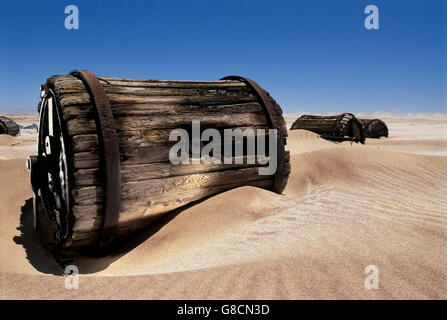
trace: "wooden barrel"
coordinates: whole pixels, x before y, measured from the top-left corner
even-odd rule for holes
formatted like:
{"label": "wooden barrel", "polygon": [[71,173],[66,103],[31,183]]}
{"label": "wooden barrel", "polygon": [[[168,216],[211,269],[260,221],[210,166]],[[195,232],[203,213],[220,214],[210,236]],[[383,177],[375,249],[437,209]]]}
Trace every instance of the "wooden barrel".
{"label": "wooden barrel", "polygon": [[365,130],[363,125],[352,113],[344,113],[339,115],[329,116],[303,115],[296,120],[292,125],[290,130],[302,129],[311,131],[317,133],[323,138],[334,141],[345,141],[345,140],[357,142],[364,144],[365,140]]}
{"label": "wooden barrel", "polygon": [[19,135],[20,131],[18,124],[13,121],[12,119],[2,116],[0,116],[0,134],[5,134],[13,136]]}
{"label": "wooden barrel", "polygon": [[367,138],[377,138],[384,137],[388,138],[388,128],[386,124],[382,120],[378,119],[360,119],[360,120],[363,124],[365,128],[365,133]]}
{"label": "wooden barrel", "polygon": [[[35,226],[39,224],[39,204],[44,209],[58,246],[62,248],[75,248],[109,244],[114,240],[134,233],[154,223],[170,211],[219,192],[242,186],[255,186],[281,193],[285,186],[290,172],[289,154],[284,149],[287,132],[280,107],[269,94],[250,79],[232,76],[216,81],[188,81],[144,80],[102,77],[95,77],[90,71],[75,71],[68,75],[51,76],[42,87],[38,144],[38,155],[29,158],[31,182],[35,195]],[[170,132],[178,127],[190,131],[192,120],[199,120],[201,128],[259,130],[277,129],[277,139],[276,150],[268,150],[277,154],[278,162],[276,173],[269,175],[260,175],[258,169],[266,164],[235,163],[235,158],[232,164],[203,164],[173,165],[169,159],[169,150],[175,142],[169,141]]]}

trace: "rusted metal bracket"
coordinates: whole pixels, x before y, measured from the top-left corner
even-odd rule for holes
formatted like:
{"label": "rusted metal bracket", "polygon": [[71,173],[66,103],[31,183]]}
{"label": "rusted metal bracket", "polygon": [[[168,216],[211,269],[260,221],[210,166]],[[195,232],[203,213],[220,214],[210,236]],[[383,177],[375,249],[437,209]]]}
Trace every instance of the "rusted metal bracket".
{"label": "rusted metal bracket", "polygon": [[113,115],[111,109],[109,100],[100,82],[92,72],[87,70],[73,70],[70,74],[82,81],[88,92],[92,103],[95,107],[97,111],[97,116],[96,123],[98,131],[103,165],[104,165],[105,187],[105,206],[103,227],[101,232],[99,246],[102,248],[110,244],[114,238],[119,219],[121,200],[121,172],[120,155],[117,135]]}
{"label": "rusted metal bracket", "polygon": [[283,191],[284,168],[285,156],[285,138],[279,123],[277,122],[276,117],[276,110],[268,93],[263,89],[254,81],[248,78],[239,76],[232,75],[219,79],[222,80],[231,80],[240,81],[246,83],[249,88],[255,93],[264,108],[265,113],[270,127],[277,130],[277,169],[275,173],[273,184],[272,191],[279,193]]}

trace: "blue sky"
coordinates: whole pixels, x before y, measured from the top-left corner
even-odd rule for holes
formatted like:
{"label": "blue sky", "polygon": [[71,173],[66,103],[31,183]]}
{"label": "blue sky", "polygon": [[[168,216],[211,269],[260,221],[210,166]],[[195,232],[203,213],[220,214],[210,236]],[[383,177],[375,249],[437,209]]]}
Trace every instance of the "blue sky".
{"label": "blue sky", "polygon": [[[239,0],[213,1],[209,0],[159,1],[42,1],[0,0],[0,113],[35,113],[39,95],[39,85],[52,74],[65,74],[74,69],[89,69],[97,75],[136,78],[196,80],[210,80],[233,74],[251,77],[270,92],[286,113],[295,113],[304,110],[315,113],[338,111],[369,113],[376,111],[403,113],[428,112],[447,112],[447,60],[446,55],[447,33],[447,5],[441,0],[409,1],[405,0],[378,0],[250,1]],[[78,5],[80,19],[79,30],[65,30],[65,5]],[[374,3],[379,9],[379,30],[368,30],[364,27],[365,7]]]}

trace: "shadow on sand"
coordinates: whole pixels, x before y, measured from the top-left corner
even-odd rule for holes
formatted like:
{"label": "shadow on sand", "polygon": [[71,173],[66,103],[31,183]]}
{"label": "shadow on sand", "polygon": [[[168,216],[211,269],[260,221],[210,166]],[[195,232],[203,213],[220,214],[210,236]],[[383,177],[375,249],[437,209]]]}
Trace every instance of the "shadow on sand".
{"label": "shadow on sand", "polygon": [[35,269],[43,273],[50,274],[61,274],[61,269],[55,262],[47,251],[40,242],[39,237],[33,230],[33,209],[32,198],[25,201],[25,205],[21,207],[20,226],[16,229],[21,232],[21,236],[15,236],[13,239],[15,243],[23,246],[25,250],[27,258]]}
{"label": "shadow on sand", "polygon": [[[33,267],[40,272],[47,274],[59,275],[63,275],[66,266],[75,265],[78,269],[80,274],[88,274],[98,272],[105,269],[112,263],[130,251],[149,238],[177,215],[183,211],[197,203],[187,205],[168,214],[150,228],[125,239],[121,239],[119,243],[108,249],[107,253],[99,253],[96,251],[88,251],[78,252],[71,250],[66,250],[62,251],[53,249],[51,231],[40,229],[39,233],[36,233],[33,228],[33,199],[26,200],[25,205],[21,207],[20,226],[17,228],[22,234],[13,238],[14,242],[24,247],[27,258]],[[46,219],[46,215],[41,213],[39,219]],[[43,225],[49,225],[47,222]]]}

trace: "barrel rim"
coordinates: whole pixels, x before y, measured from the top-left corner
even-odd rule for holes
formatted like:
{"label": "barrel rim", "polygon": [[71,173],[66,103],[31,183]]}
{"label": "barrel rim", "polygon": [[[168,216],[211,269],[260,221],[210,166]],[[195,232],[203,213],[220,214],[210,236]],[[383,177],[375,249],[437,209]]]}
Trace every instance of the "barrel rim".
{"label": "barrel rim", "polygon": [[88,70],[73,70],[69,74],[81,80],[84,85],[97,112],[95,121],[97,127],[101,158],[103,164],[105,183],[105,202],[103,226],[100,234],[99,243],[100,248],[107,247],[113,242],[118,224],[120,215],[121,199],[121,169],[120,154],[118,140],[114,119],[109,100],[102,85],[94,74]]}
{"label": "barrel rim", "polygon": [[280,106],[278,110],[275,107],[268,92],[261,87],[253,80],[249,78],[235,75],[232,75],[221,78],[220,80],[234,80],[244,82],[255,94],[259,99],[264,109],[270,127],[277,130],[277,161],[278,161],[273,183],[272,190],[273,191],[280,194],[285,188],[288,178],[285,166],[287,161],[285,148],[286,142],[286,136],[283,132],[282,128],[277,118],[283,116],[277,113],[281,112]]}
{"label": "barrel rim", "polygon": [[[51,221],[50,226],[55,232],[56,237],[55,238],[57,246],[66,246],[70,241],[72,233],[73,215],[70,209],[72,198],[68,187],[72,180],[67,159],[71,158],[69,150],[66,146],[68,143],[67,137],[68,137],[66,125],[62,120],[61,107],[52,86],[48,81],[43,85],[44,89],[44,94],[41,101],[41,108],[39,116],[39,128],[37,142],[37,161],[38,165],[34,168],[34,171],[39,171],[38,175],[46,174],[41,170],[45,168],[43,156],[45,143],[42,132],[44,126],[45,116],[45,112],[48,112],[48,102],[51,97],[52,101],[52,105],[57,116],[57,123],[61,131],[61,138],[62,136],[61,146],[65,155],[65,183],[66,187],[63,191],[65,194],[65,206],[66,214],[64,218],[64,225],[53,222],[54,219],[48,211],[51,207],[48,192],[38,181],[33,188],[34,198],[35,196],[34,207],[39,200],[43,203],[42,208],[50,221]],[[35,207],[34,225],[36,230],[38,229],[37,223],[39,210]],[[39,197],[38,191],[40,191],[40,195]],[[57,209],[63,209],[62,207]]]}

